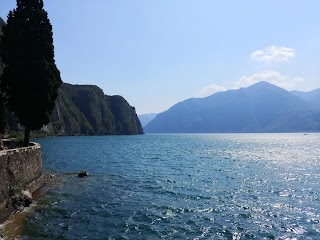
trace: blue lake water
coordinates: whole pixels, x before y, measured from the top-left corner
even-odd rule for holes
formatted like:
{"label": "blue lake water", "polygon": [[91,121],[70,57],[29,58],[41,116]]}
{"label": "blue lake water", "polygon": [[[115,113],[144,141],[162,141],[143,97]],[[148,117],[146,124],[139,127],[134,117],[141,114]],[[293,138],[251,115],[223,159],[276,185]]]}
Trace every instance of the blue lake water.
{"label": "blue lake water", "polygon": [[[39,199],[39,208],[31,212],[26,222],[23,234],[25,239],[320,239],[320,134],[301,134],[185,134],[126,136],[70,137],[59,137],[36,139],[42,144],[43,156],[43,164],[46,171],[55,173],[60,183]],[[90,173],[90,177],[79,179],[75,174],[83,169]]]}

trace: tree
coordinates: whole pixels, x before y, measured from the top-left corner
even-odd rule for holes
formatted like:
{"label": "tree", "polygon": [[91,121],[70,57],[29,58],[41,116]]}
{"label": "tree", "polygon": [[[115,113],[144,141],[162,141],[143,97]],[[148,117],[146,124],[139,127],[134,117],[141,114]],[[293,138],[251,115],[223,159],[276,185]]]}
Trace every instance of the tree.
{"label": "tree", "polygon": [[15,114],[19,121],[25,128],[24,146],[29,146],[30,130],[39,129],[49,123],[51,114],[54,107],[61,81],[60,73],[55,64],[52,27],[48,18],[48,14],[43,7],[43,0],[17,0],[17,6],[15,10],[9,12],[7,21],[7,25],[3,26],[3,35],[1,39],[2,43],[0,47],[0,56],[5,65],[1,79],[1,88],[5,95],[8,108]]}
{"label": "tree", "polygon": [[[5,132],[5,128],[7,124],[6,118],[5,115],[5,107],[4,103],[5,101],[2,93],[0,88],[0,135],[1,135]],[[1,45],[1,38],[3,34],[2,33],[2,28],[5,24],[4,20],[0,17],[0,47]],[[1,77],[4,66],[4,65],[0,57],[0,77]]]}

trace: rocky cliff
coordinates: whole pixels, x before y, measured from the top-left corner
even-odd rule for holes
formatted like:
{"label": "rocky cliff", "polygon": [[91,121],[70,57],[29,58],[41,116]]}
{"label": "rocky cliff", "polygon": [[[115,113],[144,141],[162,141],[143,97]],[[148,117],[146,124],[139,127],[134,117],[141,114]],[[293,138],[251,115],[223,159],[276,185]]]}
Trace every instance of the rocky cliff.
{"label": "rocky cliff", "polygon": [[74,85],[63,83],[59,90],[59,95],[56,101],[56,105],[51,117],[51,123],[44,128],[45,131],[62,135],[120,135],[143,134],[143,130],[134,108],[130,106],[124,98],[120,96],[106,96],[101,89],[96,86],[88,85]]}

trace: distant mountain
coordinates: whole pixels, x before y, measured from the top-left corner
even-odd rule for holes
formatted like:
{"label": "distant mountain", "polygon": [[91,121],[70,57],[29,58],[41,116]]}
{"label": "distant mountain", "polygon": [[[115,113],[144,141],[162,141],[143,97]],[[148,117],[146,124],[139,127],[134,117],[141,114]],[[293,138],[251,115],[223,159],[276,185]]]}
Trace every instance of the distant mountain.
{"label": "distant mountain", "polygon": [[308,102],[319,108],[320,108],[320,89],[316,89],[308,92],[296,91],[291,91],[292,94],[299,97]]}
{"label": "distant mountain", "polygon": [[208,97],[199,99],[195,98],[189,99],[179,103],[173,106],[168,110],[157,115],[157,117],[144,127],[145,132],[171,133],[200,133],[255,132],[286,132],[309,131],[320,131],[320,111],[315,110],[312,104],[301,98],[281,88],[266,82],[260,82],[247,88],[243,88],[236,90],[231,90],[224,92],[219,92]]}
{"label": "distant mountain", "polygon": [[74,85],[63,83],[59,90],[59,95],[56,101],[55,107],[51,117],[51,123],[44,129],[48,132],[56,134],[71,135],[118,135],[143,134],[143,130],[134,108],[130,106],[124,98],[120,96],[106,96],[101,89],[96,86],[88,85]]}
{"label": "distant mountain", "polygon": [[151,113],[147,114],[144,114],[138,115],[138,117],[141,123],[142,127],[146,126],[147,124],[157,116],[157,113]]}

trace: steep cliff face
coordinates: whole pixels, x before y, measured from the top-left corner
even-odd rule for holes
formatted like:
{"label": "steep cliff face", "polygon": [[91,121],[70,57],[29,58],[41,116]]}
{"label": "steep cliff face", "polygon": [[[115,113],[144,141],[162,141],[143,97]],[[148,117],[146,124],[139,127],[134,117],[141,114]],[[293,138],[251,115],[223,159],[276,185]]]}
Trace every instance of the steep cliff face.
{"label": "steep cliff face", "polygon": [[126,100],[123,97],[119,96],[105,96],[111,111],[114,117],[115,123],[115,128],[116,134],[124,134],[128,135],[136,133],[143,133],[143,129],[137,115],[136,116],[135,108],[130,106]]}
{"label": "steep cliff face", "polygon": [[74,135],[106,135],[139,134],[143,134],[143,130],[137,116],[134,108],[129,105],[125,99],[120,96],[105,96],[102,90],[96,86],[86,85],[73,85],[63,83],[59,91],[59,95],[56,101],[56,105],[51,117],[51,123],[44,129],[55,134]]}

